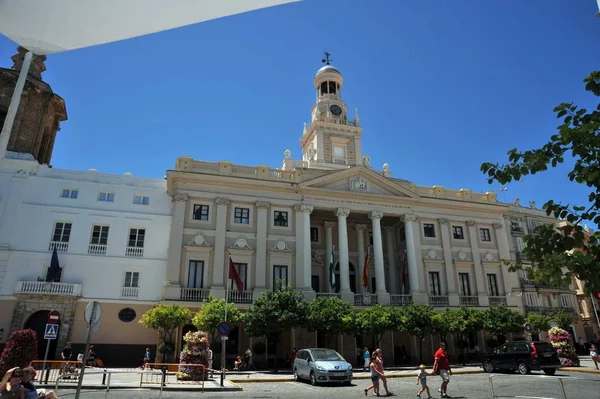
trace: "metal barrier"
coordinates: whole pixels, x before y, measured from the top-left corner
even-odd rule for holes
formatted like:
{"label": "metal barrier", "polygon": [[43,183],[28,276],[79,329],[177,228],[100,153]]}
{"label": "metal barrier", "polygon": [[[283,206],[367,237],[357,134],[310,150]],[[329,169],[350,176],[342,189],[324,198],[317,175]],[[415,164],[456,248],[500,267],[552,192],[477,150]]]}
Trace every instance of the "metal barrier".
{"label": "metal barrier", "polygon": [[67,361],[49,360],[45,361],[41,360],[35,360],[31,362],[31,366],[35,369],[37,373],[35,379],[40,383],[48,384],[48,382],[55,382],[61,374],[73,373],[81,367],[81,361]]}
{"label": "metal barrier", "polygon": [[[103,382],[104,380],[104,376],[108,375],[106,383],[105,399],[107,399],[109,394],[110,389],[111,375],[114,374],[142,374],[142,378],[144,374],[151,374],[158,375],[163,377],[162,381],[163,383],[160,383],[159,394],[159,399],[162,399],[163,390],[164,384],[164,379],[165,374],[163,371],[153,370],[129,370],[125,371],[109,370],[98,371],[90,370],[91,371],[86,371],[85,375],[96,375],[103,374]],[[61,379],[65,379],[67,377],[73,377],[78,378],[80,373],[68,373],[66,374],[62,374],[57,378],[55,386],[55,393],[57,393],[59,389],[59,384]],[[68,389],[73,389],[73,387],[69,386]]]}
{"label": "metal barrier", "polygon": [[510,395],[497,395],[494,388],[493,383],[493,378],[503,376],[501,375],[493,374],[489,376],[489,378],[491,399],[507,399],[511,398],[528,399],[568,399],[564,387],[563,380],[574,381],[590,381],[600,383],[600,380],[596,379],[589,378],[575,377],[559,377],[555,376],[535,375],[528,375],[522,377],[556,380],[559,386],[559,391],[560,397],[552,398],[547,397],[529,396],[524,396],[520,395],[516,396]]}
{"label": "metal barrier", "polygon": [[[165,385],[167,383],[176,384],[200,384],[201,386],[202,393],[204,393],[205,386],[206,370],[205,366],[200,364],[189,364],[167,363],[147,363],[146,367],[157,370],[161,370],[161,375],[164,375],[162,381]],[[140,388],[144,383],[149,384],[155,384],[160,383],[151,375],[140,375]],[[200,380],[189,379],[184,375],[181,374],[195,374],[199,376]],[[194,372],[190,373],[189,370],[196,368],[200,368],[198,373]]]}

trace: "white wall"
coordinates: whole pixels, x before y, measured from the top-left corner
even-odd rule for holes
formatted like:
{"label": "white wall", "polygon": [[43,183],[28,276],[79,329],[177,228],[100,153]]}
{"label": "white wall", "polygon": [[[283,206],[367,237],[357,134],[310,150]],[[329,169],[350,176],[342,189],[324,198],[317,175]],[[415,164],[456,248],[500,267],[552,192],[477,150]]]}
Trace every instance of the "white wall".
{"label": "white wall", "polygon": [[[30,161],[4,160],[0,168],[0,252],[8,252],[8,264],[4,265],[5,273],[0,256],[0,295],[11,295],[17,281],[35,281],[40,277],[44,277],[52,255],[49,247],[56,221],[73,223],[67,253],[58,252],[60,265],[63,269],[62,282],[82,284],[84,298],[119,299],[125,271],[140,272],[138,300],[154,301],[160,298],[165,274],[171,214],[171,202],[166,190],[165,179],[149,179],[134,177],[130,175],[110,175],[89,171],[82,172],[53,169]],[[110,225],[106,255],[101,256],[87,255],[93,224]],[[129,228],[145,228],[144,254],[142,258],[125,257]],[[114,202],[101,202],[96,199],[101,191],[115,193]],[[78,189],[78,197],[74,199],[61,197],[62,188]],[[137,205],[133,203],[134,195],[150,196],[149,205]]]}

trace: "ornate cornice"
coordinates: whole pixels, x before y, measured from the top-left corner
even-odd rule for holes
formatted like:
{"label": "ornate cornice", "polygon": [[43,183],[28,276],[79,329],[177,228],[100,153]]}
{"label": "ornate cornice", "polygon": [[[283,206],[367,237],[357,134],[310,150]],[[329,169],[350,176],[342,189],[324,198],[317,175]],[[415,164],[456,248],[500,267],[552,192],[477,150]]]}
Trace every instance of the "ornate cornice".
{"label": "ornate cornice", "polygon": [[336,226],[336,222],[329,221],[325,221],[324,223],[324,227],[327,229],[331,228],[331,229],[335,227]]}
{"label": "ornate cornice", "polygon": [[383,212],[373,211],[369,214],[369,219],[374,220],[381,220],[383,217]]}
{"label": "ornate cornice", "polygon": [[217,197],[215,201],[217,205],[221,205],[228,206],[230,202],[229,199],[220,197],[218,199]]}
{"label": "ornate cornice", "polygon": [[255,205],[257,209],[268,209],[270,207],[270,203],[269,202],[261,201],[257,201]]}
{"label": "ornate cornice", "polygon": [[367,229],[367,225],[365,224],[356,224],[355,227],[356,230],[359,231],[365,231]]}
{"label": "ornate cornice", "polygon": [[314,208],[312,205],[301,204],[297,204],[293,206],[296,212],[308,213],[311,214]]}
{"label": "ornate cornice", "polygon": [[350,209],[346,208],[337,208],[336,212],[336,216],[341,217],[347,217],[350,213]]}
{"label": "ornate cornice", "polygon": [[414,222],[418,220],[418,219],[417,215],[411,214],[406,214],[402,216],[402,219],[406,222]]}
{"label": "ornate cornice", "polygon": [[188,201],[189,197],[187,194],[176,194],[178,195],[174,195],[172,201],[176,203],[184,203]]}
{"label": "ornate cornice", "polygon": [[504,226],[500,223],[493,223],[492,226],[496,229],[502,229],[503,227]]}
{"label": "ornate cornice", "polygon": [[444,225],[448,223],[448,219],[446,218],[439,218],[438,220],[440,224]]}

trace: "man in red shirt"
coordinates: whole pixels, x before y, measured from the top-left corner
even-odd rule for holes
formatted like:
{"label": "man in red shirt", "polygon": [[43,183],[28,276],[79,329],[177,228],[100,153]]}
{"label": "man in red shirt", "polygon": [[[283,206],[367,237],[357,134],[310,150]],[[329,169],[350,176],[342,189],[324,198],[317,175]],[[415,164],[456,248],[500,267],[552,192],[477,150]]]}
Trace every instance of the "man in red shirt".
{"label": "man in red shirt", "polygon": [[435,360],[433,368],[433,374],[439,373],[439,374],[443,381],[440,390],[442,398],[452,398],[446,394],[446,389],[448,384],[450,380],[450,376],[451,372],[450,366],[447,354],[445,350],[446,344],[442,342],[439,349],[435,353],[434,358]]}

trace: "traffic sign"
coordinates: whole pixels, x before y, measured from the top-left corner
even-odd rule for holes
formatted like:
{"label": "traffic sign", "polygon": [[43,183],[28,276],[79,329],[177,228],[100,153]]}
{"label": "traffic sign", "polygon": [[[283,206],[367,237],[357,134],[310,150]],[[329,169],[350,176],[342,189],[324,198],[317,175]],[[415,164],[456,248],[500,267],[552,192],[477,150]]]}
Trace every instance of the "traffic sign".
{"label": "traffic sign", "polygon": [[228,336],[231,332],[232,328],[231,323],[230,323],[226,321],[223,321],[218,324],[217,329],[218,333],[223,336]]}
{"label": "traffic sign", "polygon": [[53,339],[57,339],[59,326],[56,324],[46,324],[44,336],[44,339],[49,339],[47,340]]}
{"label": "traffic sign", "polygon": [[525,330],[528,332],[532,331],[531,330],[531,326],[530,324],[526,324],[525,326]]}
{"label": "traffic sign", "polygon": [[97,327],[101,318],[101,308],[100,303],[96,301],[92,301],[86,306],[85,313],[85,320],[88,325],[92,328]]}
{"label": "traffic sign", "polygon": [[47,323],[50,324],[60,324],[60,314],[58,311],[54,310],[49,313]]}

